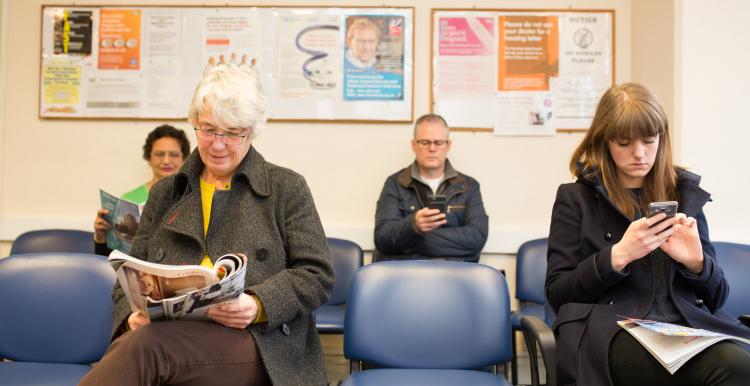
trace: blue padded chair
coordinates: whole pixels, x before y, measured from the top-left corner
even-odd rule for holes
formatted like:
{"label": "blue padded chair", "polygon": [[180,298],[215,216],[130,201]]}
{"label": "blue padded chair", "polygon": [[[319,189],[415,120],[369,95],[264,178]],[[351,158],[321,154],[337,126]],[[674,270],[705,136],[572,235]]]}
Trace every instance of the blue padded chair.
{"label": "blue padded chair", "polygon": [[[363,267],[355,275],[351,284],[345,324],[344,353],[351,362],[352,375],[341,384],[345,386],[378,385],[429,385],[433,386],[450,385],[511,385],[506,379],[499,375],[475,369],[506,363],[511,359],[511,334],[509,296],[506,282],[502,274],[488,266],[471,263],[444,261],[385,261]],[[377,368],[362,371],[363,363],[374,364]]]}
{"label": "blue padded chair", "polygon": [[115,281],[115,273],[105,259],[100,256],[89,254],[57,253],[41,253],[10,256],[0,260],[0,352],[0,358],[6,358],[13,362],[0,362],[0,385],[76,385],[90,369],[90,363],[98,361],[106,350],[110,342],[113,306],[111,296],[112,286]]}
{"label": "blue padded chair", "polygon": [[513,331],[513,355],[511,363],[512,378],[513,384],[518,384],[517,369],[516,332],[522,330],[522,318],[528,316],[536,316],[541,320],[545,320],[545,280],[547,265],[547,238],[542,238],[525,242],[520,246],[516,256],[516,298],[519,302],[519,309],[512,312],[511,319]]}
{"label": "blue padded chair", "polygon": [[26,232],[18,236],[13,243],[11,247],[10,255],[14,255],[26,253],[51,252],[60,252],[85,253],[94,254],[94,249],[93,232],[79,230],[57,229],[47,229]]}
{"label": "blue padded chair", "polygon": [[350,282],[354,274],[363,264],[363,252],[359,245],[351,241],[333,238],[327,238],[336,278],[334,288],[331,297],[328,302],[320,307],[315,311],[316,321],[316,326],[319,333],[338,334],[342,334],[344,331],[345,312]]}
{"label": "blue padded chair", "polygon": [[725,242],[713,242],[718,262],[730,287],[729,295],[724,306],[720,309],[736,318],[750,314],[750,302],[748,302],[748,296],[750,296],[750,259],[750,245]]}

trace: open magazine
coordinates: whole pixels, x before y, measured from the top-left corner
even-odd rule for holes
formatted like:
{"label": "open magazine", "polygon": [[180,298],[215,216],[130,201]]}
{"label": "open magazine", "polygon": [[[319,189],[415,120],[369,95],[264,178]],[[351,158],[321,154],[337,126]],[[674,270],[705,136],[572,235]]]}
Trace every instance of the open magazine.
{"label": "open magazine", "polygon": [[206,315],[209,308],[232,300],[240,296],[244,291],[247,256],[240,254],[228,254],[221,257],[215,262],[213,269],[195,265],[176,266],[152,263],[135,258],[116,250],[109,255],[108,260],[115,271],[119,282],[134,312],[139,311],[147,315],[151,321],[182,319],[208,319]]}
{"label": "open magazine", "polygon": [[694,356],[714,344],[724,340],[735,340],[750,344],[750,340],[738,337],[700,329],[696,329],[673,324],[648,320],[627,318],[627,319],[616,322],[637,340],[672,374]]}
{"label": "open magazine", "polygon": [[101,205],[102,208],[109,210],[109,214],[103,217],[112,225],[106,236],[107,247],[113,250],[117,249],[129,253],[139,225],[141,209],[138,205],[132,202],[119,198],[100,189]]}

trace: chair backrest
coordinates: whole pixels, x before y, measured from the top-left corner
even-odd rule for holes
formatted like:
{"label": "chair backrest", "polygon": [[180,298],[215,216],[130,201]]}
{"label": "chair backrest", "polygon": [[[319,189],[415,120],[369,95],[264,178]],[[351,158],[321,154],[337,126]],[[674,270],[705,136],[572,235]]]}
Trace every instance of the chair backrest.
{"label": "chair backrest", "polygon": [[10,256],[0,260],[0,338],[0,356],[18,362],[35,362],[79,364],[87,364],[99,360],[109,345],[112,325],[112,286],[115,281],[115,274],[105,257],[89,254],[57,253],[40,253]]}
{"label": "chair backrest", "polygon": [[363,264],[363,252],[359,245],[351,241],[333,238],[327,239],[336,278],[334,288],[329,301],[325,304],[332,305],[346,304],[347,300],[350,282],[354,274]]}
{"label": "chair backrest", "polygon": [[54,252],[89,253],[93,255],[94,251],[93,232],[79,230],[57,229],[47,229],[26,232],[18,236],[12,244],[10,254],[15,255],[25,253]]}
{"label": "chair backrest", "polygon": [[344,353],[348,359],[370,362],[386,367],[397,368],[447,369],[471,369],[507,362],[511,359],[511,327],[508,289],[503,275],[493,268],[481,264],[445,261],[384,261],[362,267],[355,275],[351,284],[345,322]]}
{"label": "chair backrest", "polygon": [[517,263],[516,274],[516,298],[522,301],[529,301],[541,304],[545,304],[545,280],[547,265],[547,254],[548,238],[542,238],[525,242],[519,248],[516,258]]}
{"label": "chair backrest", "polygon": [[746,315],[750,314],[750,302],[747,301],[750,296],[750,245],[725,242],[712,242],[716,251],[716,257],[730,288],[729,294],[722,310],[737,318],[741,315]]}

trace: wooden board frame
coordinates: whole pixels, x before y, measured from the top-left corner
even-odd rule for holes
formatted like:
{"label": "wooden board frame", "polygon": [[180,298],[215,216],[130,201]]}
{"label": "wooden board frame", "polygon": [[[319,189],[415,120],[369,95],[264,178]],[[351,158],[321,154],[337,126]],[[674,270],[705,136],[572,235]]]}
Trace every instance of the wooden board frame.
{"label": "wooden board frame", "polygon": [[[40,28],[44,29],[44,8],[53,8],[98,9],[106,8],[115,9],[142,9],[165,8],[194,9],[200,8],[209,9],[242,8],[273,9],[333,9],[354,10],[358,9],[371,10],[402,10],[411,14],[411,48],[410,56],[411,82],[404,82],[402,86],[410,88],[410,99],[403,102],[408,104],[408,118],[387,120],[379,119],[325,119],[311,118],[307,119],[285,118],[269,118],[267,122],[350,124],[395,124],[412,123],[414,119],[414,63],[416,20],[415,15],[415,6],[368,6],[364,5],[358,6],[304,5],[300,6],[286,5],[259,5],[233,4],[227,3],[214,5],[206,4],[199,5],[191,4],[109,4],[99,3],[95,4],[57,3],[55,4],[41,4],[40,9]],[[42,102],[41,83],[37,91],[39,97],[38,101],[37,112],[39,119],[81,121],[101,120],[122,121],[171,121],[178,122],[183,121],[188,117],[173,117],[169,116],[159,117],[152,117],[134,116],[130,117],[112,116],[47,116],[42,114]],[[40,84],[43,76],[44,35],[40,32],[39,55],[39,74]],[[374,117],[378,112],[373,112]]]}

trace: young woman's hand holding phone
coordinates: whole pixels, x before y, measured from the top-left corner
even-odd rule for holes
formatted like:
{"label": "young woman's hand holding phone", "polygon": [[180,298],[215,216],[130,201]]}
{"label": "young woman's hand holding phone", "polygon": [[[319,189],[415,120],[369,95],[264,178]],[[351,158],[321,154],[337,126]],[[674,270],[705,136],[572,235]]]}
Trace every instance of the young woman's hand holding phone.
{"label": "young woman's hand holding phone", "polygon": [[612,267],[618,271],[622,271],[628,264],[645,256],[663,244],[675,231],[674,226],[679,220],[677,216],[670,218],[664,213],[659,213],[653,216],[639,219],[631,223],[620,241],[613,246],[611,251]]}
{"label": "young woman's hand holding phone", "polygon": [[673,259],[682,264],[690,271],[697,274],[703,270],[703,258],[702,249],[695,219],[677,212],[677,202],[673,201],[649,203],[649,213],[648,217],[634,221],[628,228],[621,241],[613,246],[611,255],[613,268],[620,271],[633,261],[643,257],[659,247]]}

